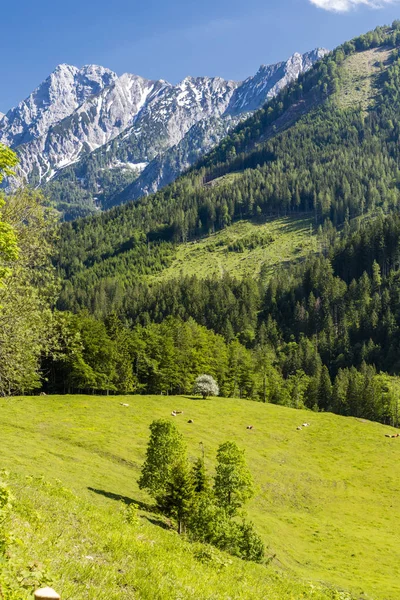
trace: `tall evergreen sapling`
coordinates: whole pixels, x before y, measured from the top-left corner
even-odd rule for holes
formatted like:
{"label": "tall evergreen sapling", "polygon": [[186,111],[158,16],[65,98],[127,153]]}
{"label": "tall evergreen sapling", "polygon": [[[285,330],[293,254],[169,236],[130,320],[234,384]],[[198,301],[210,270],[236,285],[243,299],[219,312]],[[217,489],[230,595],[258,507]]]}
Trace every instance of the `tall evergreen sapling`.
{"label": "tall evergreen sapling", "polygon": [[193,474],[190,470],[187,459],[178,462],[172,467],[169,478],[166,484],[164,493],[159,502],[160,507],[166,515],[175,518],[178,523],[178,534],[185,533],[187,520],[190,514],[195,493]]}
{"label": "tall evergreen sapling", "polygon": [[210,488],[209,482],[203,458],[199,457],[194,464],[192,470],[195,489],[196,493],[208,492]]}

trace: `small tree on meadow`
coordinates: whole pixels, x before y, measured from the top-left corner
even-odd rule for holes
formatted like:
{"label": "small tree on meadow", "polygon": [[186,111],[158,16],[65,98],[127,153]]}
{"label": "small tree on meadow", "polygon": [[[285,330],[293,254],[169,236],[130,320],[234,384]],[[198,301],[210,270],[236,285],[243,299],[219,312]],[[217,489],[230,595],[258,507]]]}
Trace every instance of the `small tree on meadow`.
{"label": "small tree on meadow", "polygon": [[187,460],[181,460],[172,467],[170,475],[165,487],[165,491],[160,502],[160,507],[165,514],[176,519],[178,523],[178,534],[185,533],[187,520],[190,514],[195,493],[195,488],[193,474],[189,467]]}
{"label": "small tree on meadow", "polygon": [[147,489],[151,496],[160,503],[165,492],[173,467],[179,462],[186,459],[186,448],[181,434],[179,433],[174,424],[166,420],[160,419],[152,422],[150,426],[150,438],[146,453],[146,459],[142,467],[141,475],[138,481],[139,489]]}
{"label": "small tree on meadow", "polygon": [[208,492],[210,489],[209,481],[206,470],[204,460],[203,458],[199,457],[194,464],[192,470],[195,489],[195,492],[198,493]]}
{"label": "small tree on meadow", "polygon": [[217,452],[217,459],[216,474],[214,482],[214,492],[218,505],[222,507],[232,516],[236,514],[238,509],[254,495],[253,483],[251,474],[246,464],[244,456],[244,451],[239,449],[235,442],[228,441],[220,445]]}
{"label": "small tree on meadow", "polygon": [[204,374],[199,376],[196,378],[193,390],[194,395],[201,395],[205,400],[209,396],[219,396],[219,387],[217,383],[213,377],[209,375]]}

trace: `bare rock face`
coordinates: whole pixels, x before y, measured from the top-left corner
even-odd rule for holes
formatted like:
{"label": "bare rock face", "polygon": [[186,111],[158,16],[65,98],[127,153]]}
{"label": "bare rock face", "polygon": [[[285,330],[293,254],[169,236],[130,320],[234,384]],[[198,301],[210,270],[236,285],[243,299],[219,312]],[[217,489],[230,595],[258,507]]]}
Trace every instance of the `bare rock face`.
{"label": "bare rock face", "polygon": [[274,65],[262,65],[256,74],[246,79],[233,95],[227,112],[232,115],[236,115],[246,111],[253,111],[262,106],[265,102],[278,94],[280,90],[297,78],[302,73],[310,69],[315,62],[327,54],[327,50],[321,49],[317,49],[302,55],[298,53],[293,54],[286,62],[278,63]]}
{"label": "bare rock face", "polygon": [[163,86],[158,82],[149,81],[137,76],[126,74],[119,77],[114,73],[102,67],[88,66],[80,70],[66,65],[61,65],[54,72],[29,98],[7,113],[0,123],[0,142],[17,149],[21,161],[17,171],[18,179],[39,184],[47,181],[59,170],[77,160],[82,154],[90,152],[109,141],[128,126],[150,96],[155,95]]}
{"label": "bare rock face", "polygon": [[[113,72],[100,66],[91,65],[80,68],[62,64],[27,98],[5,115],[0,115],[0,142],[14,148],[19,154],[20,162],[15,179],[8,179],[8,185],[14,187],[24,182],[36,185],[44,185],[50,181],[67,181],[85,191],[93,209],[99,194],[103,194],[99,209],[153,192],[170,182],[222,139],[232,127],[262,105],[326,54],[326,50],[318,49],[303,55],[295,53],[287,62],[261,67],[256,74],[241,82],[228,81],[218,77],[187,77],[176,86],[162,80],[152,81],[135,75],[125,74],[119,77]],[[105,192],[102,188],[101,179],[107,169],[112,175],[118,172],[130,172],[135,181],[124,188]]]}
{"label": "bare rock face", "polygon": [[63,64],[58,66],[52,74],[34,90],[30,96],[6,114],[0,123],[0,141],[5,144],[14,147],[28,142],[48,132],[49,128],[74,112],[83,102],[109,85],[117,78],[116,74],[105,68],[92,65],[79,69],[73,66]]}

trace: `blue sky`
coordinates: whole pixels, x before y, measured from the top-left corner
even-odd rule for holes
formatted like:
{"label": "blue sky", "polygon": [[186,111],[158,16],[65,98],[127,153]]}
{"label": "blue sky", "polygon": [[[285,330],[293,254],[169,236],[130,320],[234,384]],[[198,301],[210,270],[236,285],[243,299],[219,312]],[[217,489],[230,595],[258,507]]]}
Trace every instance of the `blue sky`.
{"label": "blue sky", "polygon": [[400,0],[248,0],[113,0],[70,0],[66,3],[55,0],[21,0],[3,4],[0,40],[1,69],[0,110],[5,112],[29,94],[61,62],[78,66],[93,63],[108,67],[120,74],[127,71],[149,78],[163,78],[175,83],[188,75],[218,75],[227,78],[240,80],[255,72],[261,63],[270,63],[285,59],[295,51],[302,52],[320,46],[331,48],[356,35],[400,17]]}

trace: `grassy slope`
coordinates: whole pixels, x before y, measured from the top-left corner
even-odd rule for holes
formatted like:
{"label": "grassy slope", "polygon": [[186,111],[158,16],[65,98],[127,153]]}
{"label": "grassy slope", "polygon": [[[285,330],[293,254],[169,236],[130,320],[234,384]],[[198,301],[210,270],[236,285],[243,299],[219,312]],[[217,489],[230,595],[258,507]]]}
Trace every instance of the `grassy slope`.
{"label": "grassy slope", "polygon": [[[121,398],[63,397],[0,399],[2,423],[2,465],[14,473],[14,486],[24,514],[41,513],[36,532],[17,520],[18,535],[29,545],[24,550],[18,549],[25,559],[49,559],[51,571],[66,598],[249,598],[320,598],[329,597],[286,579],[274,579],[274,570],[282,568],[294,576],[353,590],[359,595],[362,589],[368,598],[391,600],[400,597],[400,553],[397,530],[400,511],[400,439],[387,439],[384,434],[391,429],[378,424],[327,414],[315,414],[245,401],[219,399],[203,401],[169,397],[128,397],[129,408],[120,407]],[[184,414],[174,420],[185,435],[191,456],[199,455],[199,442],[204,442],[208,462],[213,460],[218,442],[233,438],[244,448],[258,488],[257,494],[248,507],[250,514],[268,546],[268,555],[277,554],[270,568],[234,562],[218,575],[214,568],[199,564],[193,557],[193,549],[177,539],[175,533],[165,531],[143,520],[139,532],[125,525],[120,504],[105,495],[115,494],[143,502],[149,501],[146,495],[138,490],[136,482],[148,438],[148,425],[155,417],[169,417],[171,409],[184,409]],[[55,502],[51,486],[24,481],[25,474],[40,475],[52,483],[58,477],[79,499],[70,498],[67,492]],[[108,593],[99,596],[99,581],[104,578]],[[298,432],[295,427],[305,419],[312,425]],[[127,585],[126,594],[121,594],[121,580]],[[136,557],[132,564],[127,557],[127,553]],[[102,490],[104,494],[91,492],[89,488]],[[164,573],[163,584],[156,574]],[[94,556],[94,561],[84,559],[86,555]],[[255,430],[245,429],[250,422]]]}
{"label": "grassy slope", "polygon": [[356,106],[361,106],[363,110],[367,110],[374,102],[375,91],[373,86],[376,79],[380,72],[380,62],[385,69],[385,64],[391,53],[391,49],[377,48],[357,53],[347,57],[344,63],[344,71],[339,92],[336,93],[336,101],[339,107],[343,109],[351,108],[352,109]]}
{"label": "grassy slope", "polygon": [[[266,274],[271,273],[285,263],[303,258],[317,249],[316,237],[310,234],[311,218],[301,217],[282,217],[259,223],[252,221],[240,221],[223,230],[202,239],[177,246],[176,254],[171,265],[160,273],[153,276],[149,280],[162,280],[174,278],[183,275],[196,275],[200,277],[205,277],[226,272],[239,277],[259,275],[260,270],[263,266]],[[256,248],[246,249],[242,252],[227,251],[230,243],[241,241],[245,242],[254,234],[260,237],[269,235],[273,238],[272,242],[258,245]]]}

